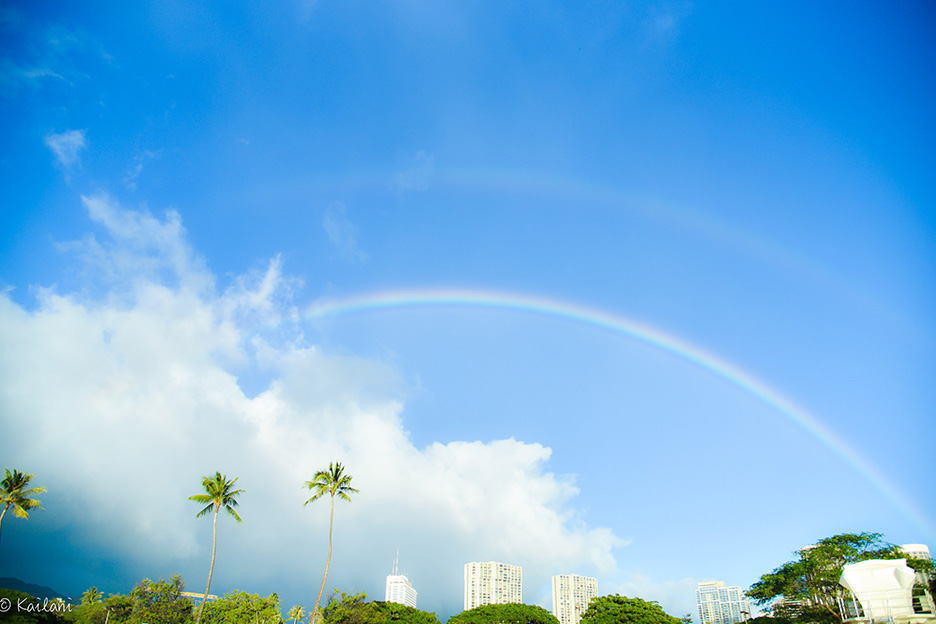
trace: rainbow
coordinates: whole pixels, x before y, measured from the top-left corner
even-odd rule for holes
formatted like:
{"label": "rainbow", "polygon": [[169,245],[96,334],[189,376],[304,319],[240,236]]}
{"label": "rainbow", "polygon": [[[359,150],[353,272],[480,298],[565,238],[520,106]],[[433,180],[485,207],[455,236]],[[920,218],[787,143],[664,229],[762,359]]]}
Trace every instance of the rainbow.
{"label": "rainbow", "polygon": [[318,299],[305,310],[303,317],[312,320],[353,313],[401,308],[442,306],[488,308],[534,314],[568,321],[602,329],[640,341],[687,361],[724,380],[754,397],[791,421],[817,440],[854,469],[919,528],[931,536],[936,536],[936,531],[910,501],[867,460],[802,407],[747,372],[711,353],[652,326],[601,310],[545,297],[493,291],[455,288],[380,291],[340,297],[326,297]]}

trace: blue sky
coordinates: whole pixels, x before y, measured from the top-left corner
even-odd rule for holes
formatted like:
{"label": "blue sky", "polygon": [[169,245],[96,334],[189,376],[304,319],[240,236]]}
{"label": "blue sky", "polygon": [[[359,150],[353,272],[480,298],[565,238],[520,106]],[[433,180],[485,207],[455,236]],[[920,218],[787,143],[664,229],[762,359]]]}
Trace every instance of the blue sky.
{"label": "blue sky", "polygon": [[307,2],[143,5],[12,3],[0,7],[0,177],[6,196],[0,216],[0,458],[47,487],[42,511],[4,523],[0,573],[76,595],[91,585],[125,593],[138,579],[182,573],[192,591],[202,590],[210,556],[210,525],[186,499],[216,469],[240,479],[243,526],[221,521],[213,591],[279,592],[284,607],[314,602],[327,548],[327,504],[303,507],[302,483],[331,461],[342,460],[362,493],[336,509],[336,544],[328,586],[380,596],[395,555],[419,592],[419,606],[446,616],[461,610],[463,563],[496,560],[524,566],[524,601],[548,606],[551,574],[596,575],[600,591],[658,600],[672,614],[693,613],[696,582],[714,579],[746,587],[805,545],[838,532],[879,531],[894,543],[936,543],[936,501],[932,492],[936,351],[936,145],[933,7],[923,2],[777,7],[746,3]]}

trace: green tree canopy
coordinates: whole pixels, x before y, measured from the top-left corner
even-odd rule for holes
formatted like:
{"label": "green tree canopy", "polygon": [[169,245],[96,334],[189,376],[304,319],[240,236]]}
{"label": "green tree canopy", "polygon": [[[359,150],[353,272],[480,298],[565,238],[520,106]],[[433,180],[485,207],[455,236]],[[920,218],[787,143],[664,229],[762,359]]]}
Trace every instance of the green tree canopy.
{"label": "green tree canopy", "polygon": [[764,575],[747,591],[747,595],[758,605],[770,604],[781,598],[790,601],[797,601],[801,606],[801,612],[783,615],[796,621],[823,622],[841,622],[841,617],[838,608],[838,598],[846,591],[839,583],[844,565],[872,559],[907,559],[908,565],[919,571],[932,570],[931,562],[909,557],[896,546],[885,541],[880,533],[840,534],[821,540],[815,545],[806,547],[796,552],[797,558]]}
{"label": "green tree canopy", "polygon": [[156,623],[165,624],[189,624],[192,620],[193,605],[191,600],[181,595],[184,590],[184,582],[180,575],[175,575],[168,581],[163,580],[155,581],[145,579],[137,584],[131,592],[132,612],[128,620],[130,624]]}
{"label": "green tree canopy", "polygon": [[206,603],[202,617],[202,622],[206,624],[282,624],[278,594],[273,593],[263,599],[257,594],[249,594],[243,591],[226,594],[222,598]]}
{"label": "green tree canopy", "polygon": [[113,594],[104,600],[104,604],[109,614],[108,622],[112,624],[119,624],[125,622],[130,622],[133,613],[134,603],[133,599],[129,596],[120,594]]}
{"label": "green tree canopy", "polygon": [[191,624],[193,620],[193,608],[192,601],[182,595],[185,583],[179,575],[175,575],[169,581],[144,579],[135,586],[129,595],[113,594],[102,601],[100,592],[94,587],[84,593],[81,604],[73,608],[62,616],[62,620],[79,624],[169,624]]}
{"label": "green tree canopy", "polygon": [[362,592],[355,594],[347,594],[343,592],[335,592],[322,612],[325,624],[440,624],[436,614],[396,603],[377,601],[368,602],[366,594]]}
{"label": "green tree canopy", "polygon": [[[83,601],[80,605],[73,607],[71,611],[63,616],[64,620],[78,624],[113,624],[119,621],[113,614],[109,615],[108,610],[103,602],[98,602],[88,603]],[[127,621],[125,616],[124,621]]]}
{"label": "green tree canopy", "polygon": [[104,624],[109,621],[108,612],[104,602],[103,594],[96,587],[92,587],[83,593],[80,604],[74,607],[62,617],[67,621],[78,624]]}
{"label": "green tree canopy", "polygon": [[551,613],[539,606],[515,603],[507,604],[485,605],[464,611],[450,618],[447,624],[559,624],[558,619]]}
{"label": "green tree canopy", "polygon": [[622,596],[616,594],[595,598],[589,604],[581,619],[581,624],[683,624],[682,620],[666,613],[656,602]]}

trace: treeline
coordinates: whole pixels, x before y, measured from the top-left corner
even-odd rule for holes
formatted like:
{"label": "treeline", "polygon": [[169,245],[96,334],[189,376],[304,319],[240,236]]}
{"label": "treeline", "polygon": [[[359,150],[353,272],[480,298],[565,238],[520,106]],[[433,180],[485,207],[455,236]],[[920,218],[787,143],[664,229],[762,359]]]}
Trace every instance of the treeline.
{"label": "treeline", "polygon": [[[22,592],[0,589],[0,621],[16,624],[194,624],[197,613],[193,601],[183,594],[185,582],[177,575],[168,580],[153,581],[146,579],[137,584],[129,594],[113,594],[105,598],[95,586],[84,592],[80,605],[68,605],[61,600],[41,601]],[[353,594],[335,592],[316,620],[316,624],[442,624],[436,614],[396,603],[368,600],[364,592]],[[274,593],[266,597],[239,591],[205,603],[200,617],[203,624],[298,624],[311,615],[300,606],[293,606],[283,619],[278,595]],[[686,620],[670,616],[655,602],[613,595],[593,599],[582,617],[581,624],[685,624]],[[485,605],[450,617],[447,624],[560,624],[555,616],[540,606],[521,604]]]}
{"label": "treeline", "polygon": [[[196,616],[193,601],[182,593],[185,588],[183,579],[177,575],[168,580],[153,581],[147,578],[138,583],[129,594],[112,594],[106,598],[95,586],[84,592],[80,605],[69,605],[60,600],[41,600],[18,591],[0,589],[0,622],[25,624],[193,624]],[[275,593],[265,597],[241,591],[231,593],[205,604],[201,619],[205,624],[283,624],[279,600]]]}

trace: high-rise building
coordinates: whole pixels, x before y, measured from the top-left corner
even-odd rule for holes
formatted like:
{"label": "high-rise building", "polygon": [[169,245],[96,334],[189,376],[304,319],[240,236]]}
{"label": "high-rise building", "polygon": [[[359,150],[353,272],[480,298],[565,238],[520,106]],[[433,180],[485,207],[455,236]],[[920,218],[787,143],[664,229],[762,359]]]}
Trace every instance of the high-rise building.
{"label": "high-rise building", "polygon": [[417,602],[417,593],[407,577],[399,574],[398,564],[399,558],[399,550],[397,550],[397,554],[393,564],[392,574],[387,576],[386,582],[385,601],[404,605],[416,608]]}
{"label": "high-rise building", "polygon": [[417,607],[417,593],[407,577],[402,575],[394,574],[387,576],[386,583],[385,601],[401,604],[415,608]]}
{"label": "high-rise building", "polygon": [[719,581],[698,583],[698,588],[696,593],[700,619],[700,624],[734,624],[750,619],[750,607],[748,599],[744,595],[744,591],[739,587],[726,587],[724,583]]}
{"label": "high-rise building", "polygon": [[522,603],[522,568],[518,566],[494,562],[474,562],[464,564],[464,609],[468,610],[482,605],[493,604]]}
{"label": "high-rise building", "polygon": [[552,576],[552,601],[553,607],[552,611],[561,624],[578,624],[582,615],[587,608],[590,600],[597,597],[597,580],[593,578],[570,574]]}

